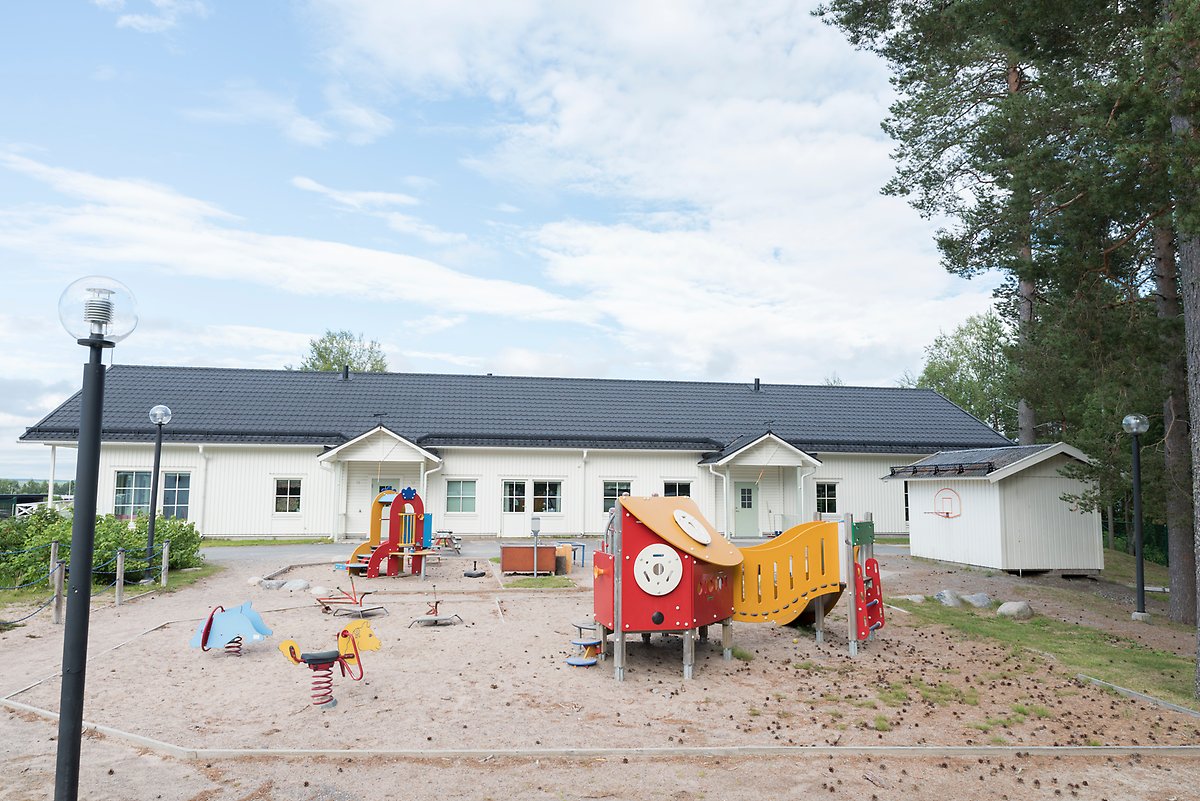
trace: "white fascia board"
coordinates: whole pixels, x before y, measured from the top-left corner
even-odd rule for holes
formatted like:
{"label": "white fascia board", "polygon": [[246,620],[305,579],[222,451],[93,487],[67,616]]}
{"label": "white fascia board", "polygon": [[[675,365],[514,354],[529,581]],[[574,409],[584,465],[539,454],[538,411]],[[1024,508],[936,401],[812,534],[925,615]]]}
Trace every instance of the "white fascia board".
{"label": "white fascia board", "polygon": [[442,461],[440,457],[433,454],[394,432],[384,426],[377,427],[331,449],[318,457],[317,462],[332,461],[334,456],[343,450],[353,446],[374,435],[382,433],[411,448],[426,459],[438,464]]}
{"label": "white fascia board", "polygon": [[755,440],[748,443],[734,452],[712,464],[719,466],[725,466],[735,459],[740,454],[749,449],[757,446],[765,441],[771,440],[798,455],[812,467],[820,467],[823,463],[806,452],[794,446],[771,433],[767,433]]}
{"label": "white fascia board", "polygon": [[1011,464],[986,476],[991,483],[995,483],[1035,465],[1055,456],[1062,455],[1068,456],[1086,464],[1093,464],[1093,460],[1077,448],[1066,443],[1060,442],[1054,445]]}

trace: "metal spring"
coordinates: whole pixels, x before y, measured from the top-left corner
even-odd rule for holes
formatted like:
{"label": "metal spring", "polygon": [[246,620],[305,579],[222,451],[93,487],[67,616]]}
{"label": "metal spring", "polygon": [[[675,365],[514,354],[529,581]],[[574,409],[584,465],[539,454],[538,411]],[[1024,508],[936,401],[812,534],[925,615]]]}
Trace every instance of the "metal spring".
{"label": "metal spring", "polygon": [[313,705],[320,706],[334,702],[332,691],[333,682],[332,669],[332,664],[311,665],[312,675],[312,691],[311,696]]}
{"label": "metal spring", "polygon": [[242,639],[239,635],[224,646],[225,654],[238,657],[242,656]]}

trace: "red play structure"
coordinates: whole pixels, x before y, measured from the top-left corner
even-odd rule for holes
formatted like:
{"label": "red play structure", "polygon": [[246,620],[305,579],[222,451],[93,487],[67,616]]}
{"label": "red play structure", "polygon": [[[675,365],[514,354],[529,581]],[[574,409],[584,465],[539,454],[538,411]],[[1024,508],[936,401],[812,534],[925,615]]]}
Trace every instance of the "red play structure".
{"label": "red play structure", "polygon": [[[418,493],[410,487],[398,493],[389,490],[380,493],[373,502],[370,528],[368,540],[357,547],[346,562],[338,565],[351,573],[373,578],[383,573],[388,576],[398,576],[404,569],[404,562],[408,560],[408,574],[423,573],[424,558],[434,552],[424,548],[425,534],[425,516],[423,502]],[[382,517],[384,507],[388,507],[388,539],[382,542]]]}

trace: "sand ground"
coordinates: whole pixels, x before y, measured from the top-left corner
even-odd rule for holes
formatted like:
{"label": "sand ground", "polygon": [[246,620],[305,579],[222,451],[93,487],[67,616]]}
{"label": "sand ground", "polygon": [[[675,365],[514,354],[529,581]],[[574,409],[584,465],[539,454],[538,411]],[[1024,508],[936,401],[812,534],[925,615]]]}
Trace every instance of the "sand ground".
{"label": "sand ground", "polygon": [[[117,608],[98,600],[92,611],[85,719],[114,731],[85,733],[80,796],[88,799],[295,800],[463,798],[496,799],[847,797],[866,799],[965,798],[1200,799],[1200,752],[1161,751],[1163,746],[1200,745],[1200,719],[1121,697],[1081,682],[1046,656],[975,643],[931,627],[915,628],[903,613],[891,611],[887,627],[851,660],[842,603],[829,618],[826,643],[816,644],[811,631],[761,624],[735,624],[735,644],[753,659],[723,661],[718,636],[698,646],[694,680],[682,680],[680,637],[630,638],[625,682],[614,681],[610,662],[582,670],[566,666],[578,622],[591,615],[590,573],[575,568],[576,590],[507,590],[494,568],[482,580],[463,577],[472,560],[448,556],[431,565],[425,581],[408,576],[368,582],[389,613],[371,620],[382,649],[363,654],[363,681],[334,675],[335,709],[318,709],[309,703],[311,672],[283,658],[278,643],[291,638],[305,651],[330,650],[345,619],[323,613],[310,594],[253,588],[246,580],[285,567],[265,548],[220,574],[179,592],[148,594]],[[44,713],[58,710],[62,632],[44,616],[0,635],[0,740],[0,798],[18,801],[52,798],[57,727]],[[1127,590],[1110,585],[1019,578],[890,556],[882,559],[886,594],[931,594],[944,587],[987,592],[999,600],[1029,599],[1040,613],[1096,627],[1180,654],[1194,654],[1194,634],[1162,624],[1134,624],[1115,612]],[[266,642],[246,644],[241,657],[190,649],[187,641],[213,605],[235,606],[249,599],[274,632]],[[320,565],[294,568],[281,577],[349,587],[344,575]],[[460,615],[461,625],[409,626],[437,596],[443,613]],[[1018,718],[1013,705],[1039,711]]]}

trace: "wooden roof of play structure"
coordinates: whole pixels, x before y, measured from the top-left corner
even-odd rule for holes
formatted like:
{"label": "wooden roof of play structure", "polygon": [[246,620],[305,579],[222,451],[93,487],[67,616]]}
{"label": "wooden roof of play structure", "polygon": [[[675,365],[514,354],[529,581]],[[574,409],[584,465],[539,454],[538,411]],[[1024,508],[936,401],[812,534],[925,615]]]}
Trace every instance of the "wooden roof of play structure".
{"label": "wooden roof of play structure", "polygon": [[[704,517],[696,503],[689,497],[621,497],[621,502],[626,510],[670,545],[700,561],[721,566],[736,566],[744,560],[741,551],[721,535],[716,530]],[[687,532],[676,516],[677,511],[685,513],[707,533],[710,541],[706,544]]]}

